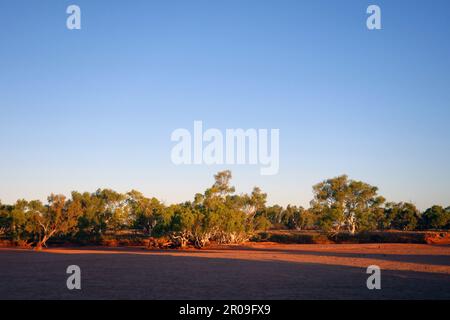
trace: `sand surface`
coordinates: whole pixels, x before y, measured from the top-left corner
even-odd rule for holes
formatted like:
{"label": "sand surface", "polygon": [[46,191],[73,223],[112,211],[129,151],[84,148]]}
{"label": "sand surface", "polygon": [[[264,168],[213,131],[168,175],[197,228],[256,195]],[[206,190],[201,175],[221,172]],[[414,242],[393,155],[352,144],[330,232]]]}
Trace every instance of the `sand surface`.
{"label": "sand surface", "polygon": [[[450,246],[401,244],[302,245],[287,245],[267,243],[256,243],[243,246],[218,247],[201,250],[149,250],[142,248],[62,248],[47,249],[41,252],[0,247],[0,299],[219,299],[223,300],[236,299],[450,299]],[[66,286],[66,268],[70,265],[77,265],[81,267],[82,290],[69,291]],[[377,291],[368,290],[366,284],[367,277],[366,270],[369,265],[378,265],[382,271],[381,281],[382,289]]]}

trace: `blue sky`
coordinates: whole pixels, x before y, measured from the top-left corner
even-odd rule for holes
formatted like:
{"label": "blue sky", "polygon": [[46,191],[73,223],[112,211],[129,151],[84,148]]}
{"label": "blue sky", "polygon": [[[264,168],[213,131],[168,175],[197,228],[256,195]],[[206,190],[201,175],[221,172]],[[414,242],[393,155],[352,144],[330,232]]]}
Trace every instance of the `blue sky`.
{"label": "blue sky", "polygon": [[[212,183],[212,174],[223,169],[232,169],[237,192],[249,192],[255,184],[268,193],[270,203],[309,205],[312,185],[324,179],[346,173],[352,178],[376,185],[388,200],[413,202],[423,209],[433,204],[450,205],[450,125],[450,2],[444,0],[378,1],[290,1],[254,0],[208,1],[204,0],[174,1],[19,1],[1,0],[0,8],[0,200],[12,204],[17,198],[44,199],[51,192],[69,194],[70,190],[93,191],[102,186],[125,192],[133,188],[171,203],[190,199]],[[206,128],[280,128],[280,174],[273,176],[260,176],[258,166],[174,166],[170,159],[170,133],[177,128],[192,128],[194,120],[202,120]],[[366,27],[366,9],[369,4],[378,4],[382,11],[382,31],[369,31]],[[66,29],[66,7],[71,4],[80,5],[82,14],[82,30]]]}

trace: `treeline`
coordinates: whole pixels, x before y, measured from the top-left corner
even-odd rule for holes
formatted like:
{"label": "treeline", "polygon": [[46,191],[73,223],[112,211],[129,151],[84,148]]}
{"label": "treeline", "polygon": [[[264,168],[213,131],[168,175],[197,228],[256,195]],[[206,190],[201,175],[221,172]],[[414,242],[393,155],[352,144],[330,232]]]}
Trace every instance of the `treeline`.
{"label": "treeline", "polygon": [[19,200],[13,205],[0,205],[0,236],[5,239],[26,242],[40,249],[53,237],[63,237],[69,241],[97,241],[107,234],[131,229],[147,237],[167,237],[177,246],[183,247],[189,244],[202,247],[213,241],[224,244],[239,243],[249,240],[256,232],[270,229],[321,230],[328,233],[348,232],[352,234],[362,231],[395,229],[408,231],[413,230],[450,229],[450,207],[433,206],[422,213],[411,203],[392,203],[377,194],[378,189],[364,182],[351,180],[345,175],[323,181],[313,187],[314,198],[309,209],[295,206],[282,207],[278,205],[266,206],[267,195],[256,186],[250,194],[235,194],[235,189],[230,185],[231,171],[223,171],[215,175],[215,183],[203,193],[196,194],[193,201],[168,206],[154,198],[148,198],[138,191],[133,191],[123,194],[107,189],[100,189],[93,193],[72,192],[70,200],[62,195],[52,195],[48,197],[48,202]]}

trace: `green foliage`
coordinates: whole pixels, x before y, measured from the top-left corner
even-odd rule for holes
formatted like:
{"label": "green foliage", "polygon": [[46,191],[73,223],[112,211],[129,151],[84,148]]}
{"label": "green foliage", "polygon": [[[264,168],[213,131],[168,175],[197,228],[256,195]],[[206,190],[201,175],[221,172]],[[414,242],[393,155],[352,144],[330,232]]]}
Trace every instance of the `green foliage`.
{"label": "green foliage", "polygon": [[157,225],[162,223],[164,219],[164,206],[158,199],[154,198],[148,198],[144,197],[141,193],[135,190],[133,190],[127,194],[127,203],[130,216],[130,225],[137,229],[143,230],[145,234],[152,236],[153,231]]}
{"label": "green foliage", "polygon": [[167,206],[155,198],[148,198],[138,191],[134,190],[124,194],[108,189],[99,189],[93,193],[72,192],[70,200],[61,195],[51,195],[45,205],[39,201],[18,200],[14,205],[4,205],[0,203],[0,237],[12,240],[34,243],[38,247],[44,246],[49,239],[60,236],[71,241],[96,241],[113,238],[115,234],[126,232],[145,237],[163,237],[171,240],[174,245],[182,247],[190,244],[200,248],[213,241],[219,243],[238,243],[248,240],[259,232],[272,229],[309,230],[323,230],[333,236],[343,231],[348,232],[352,237],[356,232],[365,231],[395,229],[407,231],[417,229],[448,229],[450,225],[450,207],[432,206],[421,215],[412,203],[384,203],[385,199],[377,194],[377,188],[361,181],[350,180],[345,175],[323,181],[313,187],[314,198],[309,209],[290,205],[285,208],[278,205],[267,206],[267,194],[263,193],[260,188],[255,187],[250,194],[235,194],[235,188],[230,184],[232,177],[230,170],[216,173],[213,185],[202,193],[196,193],[193,201]]}
{"label": "green foliage", "polygon": [[419,221],[419,217],[420,213],[413,203],[409,203],[402,202],[400,203],[388,203],[385,209],[386,215],[391,222],[391,228],[399,230],[408,231],[415,230]]}
{"label": "green foliage", "polygon": [[269,230],[272,226],[272,224],[269,219],[265,216],[264,215],[260,215],[260,216],[255,217],[254,224],[255,231],[265,231]]}
{"label": "green foliage", "polygon": [[448,229],[450,225],[450,208],[445,209],[441,206],[435,205],[428,209],[422,214],[420,224],[422,229]]}
{"label": "green foliage", "polygon": [[12,221],[12,217],[11,212],[13,207],[11,206],[3,205],[0,201],[0,237],[6,237],[11,234]]}
{"label": "green foliage", "polygon": [[286,209],[281,212],[281,220],[282,224],[286,226],[288,229],[297,230],[304,230],[313,228],[315,221],[315,216],[312,212],[301,207],[298,208],[295,206],[288,205]]}
{"label": "green foliage", "polygon": [[44,206],[38,201],[30,203],[31,215],[30,219],[33,233],[34,233],[38,236],[37,248],[45,246],[47,241],[52,237],[58,234],[63,234],[71,231],[77,226],[78,218],[82,214],[80,202],[68,200],[62,195],[53,195],[53,194],[48,197],[48,205]]}
{"label": "green foliage", "polygon": [[319,217],[319,225],[327,231],[340,232],[343,228],[353,234],[358,230],[366,229],[370,226],[372,218],[378,211],[380,206],[384,203],[385,199],[377,195],[378,188],[370,185],[361,181],[349,180],[346,174],[332,179],[328,179],[318,184],[313,187],[314,199],[311,203],[312,209]]}
{"label": "green foliage", "polygon": [[265,210],[265,215],[274,226],[280,228],[278,227],[282,226],[282,219],[283,207],[282,207],[278,205],[274,205],[274,206],[267,207]]}

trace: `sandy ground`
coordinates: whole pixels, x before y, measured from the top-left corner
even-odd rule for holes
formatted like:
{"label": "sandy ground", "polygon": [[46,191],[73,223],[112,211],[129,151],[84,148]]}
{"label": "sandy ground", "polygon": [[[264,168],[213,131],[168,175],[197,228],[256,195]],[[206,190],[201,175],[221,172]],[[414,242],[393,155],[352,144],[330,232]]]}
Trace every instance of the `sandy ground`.
{"label": "sandy ground", "polygon": [[[211,248],[203,250],[184,250],[155,251],[142,248],[71,248],[49,249],[39,252],[0,248],[0,299],[218,299],[225,300],[248,299],[450,299],[450,246],[398,244],[325,245],[286,245],[265,243],[221,248]],[[66,286],[66,268],[70,265],[79,265],[82,271],[82,290],[69,291]],[[366,286],[367,275],[366,270],[369,265],[378,265],[382,271],[382,289],[377,291],[368,290]]]}

